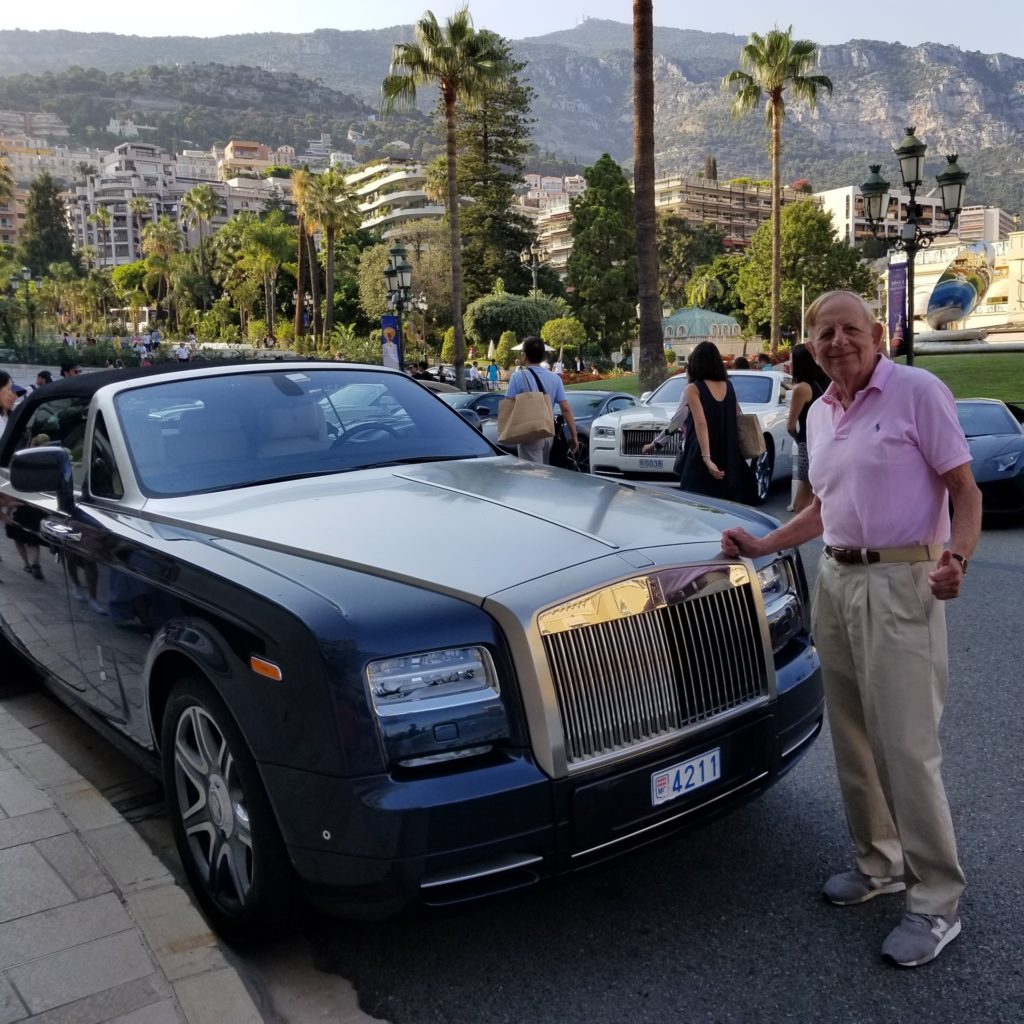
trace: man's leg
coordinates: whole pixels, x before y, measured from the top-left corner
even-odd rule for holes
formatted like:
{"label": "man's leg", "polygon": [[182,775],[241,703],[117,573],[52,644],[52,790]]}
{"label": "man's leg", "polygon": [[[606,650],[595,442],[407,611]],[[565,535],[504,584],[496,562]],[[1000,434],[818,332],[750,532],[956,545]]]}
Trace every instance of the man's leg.
{"label": "man's leg", "polygon": [[538,464],[548,464],[550,451],[552,438],[543,438],[539,440],[524,443],[517,445],[517,453],[520,458]]}

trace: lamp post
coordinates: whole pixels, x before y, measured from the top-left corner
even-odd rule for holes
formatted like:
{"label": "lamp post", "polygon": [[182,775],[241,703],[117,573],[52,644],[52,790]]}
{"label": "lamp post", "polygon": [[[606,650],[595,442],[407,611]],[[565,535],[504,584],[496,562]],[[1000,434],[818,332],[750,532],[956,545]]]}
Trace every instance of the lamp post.
{"label": "lamp post", "polygon": [[[23,267],[20,273],[11,273],[10,282],[12,296],[16,297],[19,284],[23,284],[24,292],[24,307],[26,324],[28,329],[28,345],[34,348],[35,336],[35,305],[31,296],[30,283],[33,279],[31,270],[27,267]],[[37,276],[33,280],[37,290],[43,281]]]}
{"label": "lamp post", "polygon": [[412,275],[412,267],[406,257],[406,250],[397,242],[390,250],[388,264],[384,271],[389,303],[393,306],[397,314],[397,337],[399,369],[404,371],[405,367],[402,321],[402,315],[410,296]]}
{"label": "lamp post", "polygon": [[426,330],[428,302],[426,295],[421,293],[414,299],[413,306],[421,313],[420,345],[421,359],[426,351]]}
{"label": "lamp post", "polygon": [[538,271],[543,262],[540,255],[541,251],[540,247],[535,243],[521,253],[521,262],[530,270],[532,279],[532,294],[535,301],[538,299]]}
{"label": "lamp post", "polygon": [[[915,137],[913,127],[907,127],[901,145],[895,150],[903,183],[909,194],[907,219],[894,243],[894,249],[907,253],[907,303],[904,342],[907,364],[912,366],[914,359],[914,271],[917,252],[929,246],[935,238],[950,234],[954,229],[963,205],[966,182],[969,175],[958,167],[956,154],[947,155],[947,166],[935,177],[941,194],[942,208],[949,225],[943,230],[927,230],[921,226],[922,209],[916,203],[916,194],[923,181],[926,145]],[[861,187],[866,217],[874,237],[885,239],[885,224],[890,199],[889,184],[880,174],[880,165],[870,165],[870,176]]]}

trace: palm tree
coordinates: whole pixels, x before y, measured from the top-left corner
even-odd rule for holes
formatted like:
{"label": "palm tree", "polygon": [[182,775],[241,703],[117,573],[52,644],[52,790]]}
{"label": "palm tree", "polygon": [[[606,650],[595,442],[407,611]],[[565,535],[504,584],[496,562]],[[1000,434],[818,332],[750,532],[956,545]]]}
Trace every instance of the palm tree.
{"label": "palm tree", "polygon": [[456,123],[456,106],[459,102],[472,109],[484,93],[506,81],[511,71],[497,36],[487,32],[475,32],[468,8],[464,7],[448,18],[443,30],[432,12],[427,11],[415,27],[415,43],[397,43],[393,49],[390,71],[381,85],[381,106],[384,111],[415,108],[416,86],[431,84],[438,86],[443,107],[446,131],[447,177],[447,209],[451,241],[452,307],[454,322],[454,357],[457,387],[464,387],[465,346],[462,315],[461,251],[458,214]]}
{"label": "palm tree", "polygon": [[[158,221],[149,223],[144,227],[142,235],[142,249],[146,256],[147,267],[156,274],[164,286],[163,293],[165,297],[169,294],[172,256],[181,249],[182,237],[179,225],[167,215],[162,215]],[[156,301],[157,320],[159,323],[160,299],[160,290],[158,286]]]}
{"label": "palm tree", "polygon": [[333,168],[311,178],[305,185],[303,196],[303,212],[308,231],[320,231],[325,241],[325,312],[322,341],[325,346],[334,326],[334,278],[335,242],[338,235],[354,231],[360,223],[360,212],[343,174]]}
{"label": "palm tree", "polygon": [[291,179],[292,183],[292,199],[295,206],[297,225],[296,295],[293,326],[293,337],[296,342],[304,335],[303,314],[305,307],[305,283],[308,270],[306,254],[308,241],[305,221],[306,199],[310,175],[306,169],[300,169],[293,172]]}
{"label": "palm tree", "polygon": [[788,87],[794,97],[805,102],[812,112],[816,110],[818,88],[832,92],[832,81],[824,75],[809,75],[817,60],[817,45],[809,40],[793,40],[791,27],[785,31],[775,28],[764,36],[752,32],[741,52],[741,69],[732,71],[723,79],[722,86],[725,90],[735,89],[733,104],[733,116],[739,116],[758,107],[763,97],[766,101],[766,122],[771,137],[772,197],[771,225],[772,237],[771,330],[770,346],[773,354],[777,351],[780,337],[781,249],[781,129],[785,114],[784,95]]}
{"label": "palm tree", "polygon": [[135,195],[129,200],[128,207],[129,211],[135,221],[136,235],[141,245],[142,225],[142,217],[151,216],[151,203],[146,197],[139,195]]}
{"label": "palm tree", "polygon": [[653,65],[653,0],[633,0],[633,34],[634,178],[635,226],[640,312],[639,321],[639,386],[641,391],[653,390],[666,373],[658,288],[659,277],[656,232],[654,185],[654,88]]}
{"label": "palm tree", "polygon": [[[203,228],[204,223],[209,224],[221,211],[220,199],[210,184],[202,184],[192,188],[182,198],[182,212],[186,221],[197,226],[199,235],[200,274],[205,278],[205,271]],[[204,287],[203,292],[203,307],[206,308],[206,291]]]}
{"label": "palm tree", "polygon": [[[98,263],[105,263],[107,259],[107,246],[110,240],[110,230],[113,218],[109,208],[100,205],[87,219],[98,229],[102,228],[105,236],[101,246],[99,237],[99,233],[97,229],[97,250],[99,254]],[[111,261],[113,261],[113,248],[111,244]]]}

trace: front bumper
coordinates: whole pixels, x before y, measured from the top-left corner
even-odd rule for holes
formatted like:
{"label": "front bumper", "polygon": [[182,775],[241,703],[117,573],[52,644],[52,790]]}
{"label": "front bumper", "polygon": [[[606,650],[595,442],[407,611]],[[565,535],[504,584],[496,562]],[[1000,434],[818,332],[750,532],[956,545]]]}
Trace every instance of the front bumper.
{"label": "front bumper", "polygon": [[[499,753],[477,766],[400,777],[390,774],[354,779],[329,778],[275,766],[261,767],[273,805],[289,809],[279,817],[293,865],[315,903],[323,909],[359,917],[384,917],[411,903],[444,905],[501,893],[587,866],[700,825],[763,792],[799,760],[822,728],[823,704],[819,667],[812,648],[808,648],[779,669],[779,696],[745,715],[694,733],[632,759],[557,780],[547,777],[525,751]],[[651,774],[715,748],[721,750],[722,778],[679,799],[654,807],[651,801]]]}

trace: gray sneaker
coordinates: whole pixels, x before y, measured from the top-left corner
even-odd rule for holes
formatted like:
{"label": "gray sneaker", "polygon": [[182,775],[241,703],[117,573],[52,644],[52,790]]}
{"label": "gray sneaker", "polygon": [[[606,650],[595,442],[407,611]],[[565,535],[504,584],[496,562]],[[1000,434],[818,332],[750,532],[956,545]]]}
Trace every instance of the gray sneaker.
{"label": "gray sneaker", "polygon": [[905,891],[905,882],[900,878],[878,878],[865,875],[855,870],[837,874],[828,879],[823,888],[823,896],[835,905],[846,906],[863,903],[877,896]]}
{"label": "gray sneaker", "polygon": [[882,955],[895,964],[904,967],[913,967],[925,964],[935,959],[946,945],[960,934],[961,924],[959,916],[947,917],[913,913],[906,913],[896,928],[889,934],[882,946]]}

